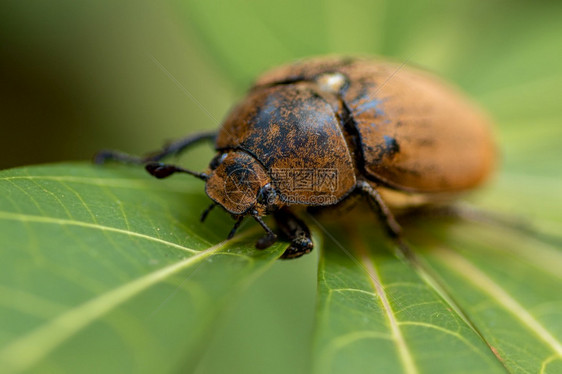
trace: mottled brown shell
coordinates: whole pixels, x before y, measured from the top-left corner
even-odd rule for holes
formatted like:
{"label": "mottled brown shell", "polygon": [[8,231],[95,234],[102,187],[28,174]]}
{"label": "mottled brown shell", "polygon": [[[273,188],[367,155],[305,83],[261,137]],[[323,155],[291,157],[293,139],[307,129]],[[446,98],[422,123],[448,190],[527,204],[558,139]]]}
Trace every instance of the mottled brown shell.
{"label": "mottled brown shell", "polygon": [[317,91],[316,84],[301,82],[295,85],[273,85],[252,90],[242,103],[237,106],[228,116],[217,137],[216,146],[217,150],[239,149],[251,154],[265,167],[283,199],[288,204],[323,205],[332,205],[346,196],[354,187],[356,182],[353,161],[348,149],[337,114],[332,107]]}
{"label": "mottled brown shell", "polygon": [[[336,75],[345,78],[345,84],[335,87],[343,108],[333,108],[339,112],[338,116],[353,123],[345,129],[359,144],[359,173],[363,172],[368,179],[398,190],[426,193],[456,192],[477,186],[489,175],[494,165],[495,151],[488,121],[475,106],[456,90],[428,73],[392,63],[357,59],[323,58],[304,61],[275,69],[263,75],[256,83],[254,92],[260,92],[260,87],[296,86],[311,82],[320,82],[321,77]],[[330,101],[330,92],[317,83],[316,92]]]}

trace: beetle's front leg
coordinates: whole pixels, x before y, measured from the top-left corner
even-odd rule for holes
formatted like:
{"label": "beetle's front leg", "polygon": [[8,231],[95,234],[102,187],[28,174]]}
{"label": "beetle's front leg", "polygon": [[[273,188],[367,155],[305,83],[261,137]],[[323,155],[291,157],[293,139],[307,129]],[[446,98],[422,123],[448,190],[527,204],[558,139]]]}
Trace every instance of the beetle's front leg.
{"label": "beetle's front leg", "polygon": [[265,223],[262,219],[262,218],[257,215],[257,212],[254,212],[253,218],[260,224],[265,231],[266,231],[267,235],[259,239],[256,243],[256,248],[259,249],[265,249],[269,247],[274,244],[277,240],[277,236]]}
{"label": "beetle's front leg", "polygon": [[285,251],[281,257],[283,259],[292,259],[300,257],[311,252],[313,248],[313,242],[311,236],[310,231],[304,222],[297,217],[288,209],[282,209],[274,213],[274,217],[278,226],[281,231],[291,242],[290,246]]}

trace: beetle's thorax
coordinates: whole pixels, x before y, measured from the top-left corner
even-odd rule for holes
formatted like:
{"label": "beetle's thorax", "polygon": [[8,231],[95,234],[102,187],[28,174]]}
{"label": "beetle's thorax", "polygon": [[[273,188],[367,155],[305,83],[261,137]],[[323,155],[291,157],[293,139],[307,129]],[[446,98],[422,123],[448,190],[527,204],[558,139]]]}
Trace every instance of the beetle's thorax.
{"label": "beetle's thorax", "polygon": [[241,149],[253,155],[265,168],[280,195],[281,201],[288,205],[331,205],[345,197],[354,188],[356,175],[350,153],[334,106],[338,106],[338,100],[330,87],[339,85],[338,79],[326,79],[325,85],[328,91],[324,93],[320,89],[320,84],[312,81],[295,82],[291,84],[266,87],[253,92],[230,113],[217,137],[216,149]]}

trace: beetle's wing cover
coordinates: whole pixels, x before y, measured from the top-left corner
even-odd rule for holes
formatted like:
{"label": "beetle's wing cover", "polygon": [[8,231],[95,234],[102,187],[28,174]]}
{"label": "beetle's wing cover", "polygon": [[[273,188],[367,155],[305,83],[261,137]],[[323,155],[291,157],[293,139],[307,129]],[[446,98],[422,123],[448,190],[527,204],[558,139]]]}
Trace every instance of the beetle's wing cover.
{"label": "beetle's wing cover", "polygon": [[363,59],[351,59],[330,57],[302,61],[275,69],[265,74],[258,80],[257,85],[270,85],[277,82],[300,80],[312,81],[321,74],[338,72],[347,77],[348,83],[340,94],[348,107],[356,123],[367,174],[395,188],[420,192],[446,192],[467,189],[479,184],[489,175],[494,165],[495,151],[488,121],[483,114],[456,90],[429,74],[393,63]]}
{"label": "beetle's wing cover", "polygon": [[234,109],[227,118],[218,135],[216,145],[218,149],[241,149],[255,156],[266,168],[277,186],[293,203],[311,205],[330,205],[340,200],[355,186],[355,177],[353,163],[336,115],[330,105],[323,99],[307,83],[296,85],[279,85],[254,89],[239,106]]}
{"label": "beetle's wing cover", "polygon": [[477,108],[457,91],[426,73],[401,67],[396,64],[385,63],[375,64],[364,61],[342,68],[350,83],[343,97],[355,120],[360,137],[367,172],[394,187],[423,192],[443,192],[467,189],[479,184],[490,174],[495,158],[495,150],[488,120]]}

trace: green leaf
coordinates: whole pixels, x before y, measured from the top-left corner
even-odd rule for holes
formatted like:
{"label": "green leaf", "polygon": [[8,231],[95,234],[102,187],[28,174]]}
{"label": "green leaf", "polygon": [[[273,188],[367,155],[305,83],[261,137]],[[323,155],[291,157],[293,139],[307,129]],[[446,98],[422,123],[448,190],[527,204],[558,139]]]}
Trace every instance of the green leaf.
{"label": "green leaf", "polygon": [[[316,249],[321,251],[318,284],[318,304],[312,356],[307,349],[311,319],[307,312],[314,297],[314,284],[308,282],[315,266],[303,266],[301,261],[276,263],[266,282],[254,282],[250,293],[238,298],[243,288],[272,265],[283,249],[282,244],[262,253],[252,249],[255,237],[239,236],[240,242],[221,243],[233,222],[224,214],[214,213],[204,226],[197,219],[207,200],[199,181],[154,181],[139,171],[126,168],[95,168],[85,165],[57,165],[5,171],[0,178],[0,235],[2,239],[0,283],[0,368],[37,372],[132,371],[162,372],[195,370],[200,374],[211,372],[305,372],[305,362],[312,359],[316,372],[472,372],[561,373],[560,344],[562,337],[560,259],[562,214],[560,125],[561,67],[558,50],[562,40],[561,2],[447,1],[443,0],[260,2],[178,1],[179,16],[189,35],[166,47],[157,31],[176,29],[165,21],[145,30],[136,43],[152,57],[149,66],[159,74],[142,89],[131,90],[148,69],[109,68],[112,83],[103,95],[120,115],[140,103],[165,103],[160,112],[141,110],[145,136],[155,138],[152,120],[200,126],[213,122],[233,102],[224,91],[228,80],[240,94],[263,69],[309,55],[352,53],[390,56],[432,70],[458,84],[485,107],[497,124],[501,162],[498,175],[488,188],[468,198],[478,207],[524,222],[519,228],[483,223],[430,221],[426,217],[405,227],[406,238],[419,258],[417,267],[399,260],[383,234],[372,231],[379,225],[373,217],[344,220],[315,235]],[[238,302],[244,316],[228,320],[228,327],[214,324],[222,310]],[[133,123],[105,116],[95,124]],[[149,99],[124,101],[133,91]],[[132,139],[122,127],[125,139],[110,138],[114,145]],[[67,71],[83,71],[83,59]],[[121,60],[122,55],[108,53],[108,61]],[[204,165],[208,155],[190,160]],[[187,101],[184,113],[174,111]],[[139,22],[144,30],[146,9]],[[169,89],[179,95],[161,95]],[[68,48],[64,39],[58,49]]]}
{"label": "green leaf", "polygon": [[163,372],[194,367],[216,317],[227,302],[274,262],[285,246],[280,243],[265,251],[254,251],[252,242],[260,235],[256,228],[239,234],[231,241],[223,241],[232,222],[227,215],[215,212],[204,225],[197,218],[209,201],[204,195],[202,182],[189,180],[156,181],[136,168],[116,167],[95,167],[82,164],[62,164],[10,170],[0,173],[0,234],[2,238],[0,284],[0,318],[3,322],[0,334],[0,367],[10,372],[34,371],[97,372]]}
{"label": "green leaf", "polygon": [[562,294],[553,290],[559,290],[562,283],[562,254],[557,248],[526,233],[517,230],[456,222],[445,230],[425,227],[425,240],[419,242],[418,247],[442,283],[497,356],[510,372],[558,372],[562,367]]}
{"label": "green leaf", "polygon": [[474,328],[429,277],[427,273],[416,273],[409,264],[399,260],[390,250],[387,243],[381,241],[379,236],[363,224],[360,230],[352,230],[347,241],[341,233],[330,245],[325,246],[319,272],[320,299],[318,313],[315,359],[316,373],[341,373],[346,372],[361,373],[384,372],[424,373],[448,372],[479,373],[504,372],[504,368]]}
{"label": "green leaf", "polygon": [[562,252],[538,235],[507,226],[456,221],[451,223],[416,221],[416,225],[406,226],[405,234],[418,257],[416,266],[401,260],[393,254],[392,244],[381,240],[381,235],[364,224],[339,231],[332,227],[326,229],[329,239],[324,246],[319,271],[319,301],[317,311],[316,342],[314,355],[315,373],[374,372],[434,373],[439,372],[487,373],[498,372],[557,372],[562,366],[562,296],[558,291],[562,285]]}

